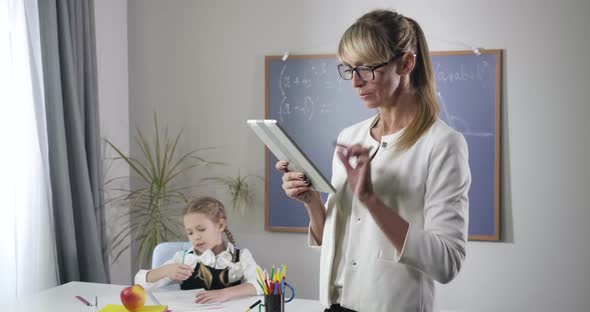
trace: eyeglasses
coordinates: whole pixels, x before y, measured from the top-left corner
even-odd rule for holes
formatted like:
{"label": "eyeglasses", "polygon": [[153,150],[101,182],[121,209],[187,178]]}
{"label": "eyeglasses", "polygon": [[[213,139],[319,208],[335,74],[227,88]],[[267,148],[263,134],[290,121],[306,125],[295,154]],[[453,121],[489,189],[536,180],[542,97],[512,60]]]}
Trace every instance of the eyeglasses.
{"label": "eyeglasses", "polygon": [[369,81],[375,79],[375,70],[389,64],[398,58],[404,55],[407,52],[403,52],[396,55],[388,61],[372,66],[365,66],[361,65],[361,66],[352,67],[348,65],[342,63],[338,65],[338,71],[341,78],[345,80],[351,80],[355,71],[356,71],[358,77],[363,81]]}
{"label": "eyeglasses", "polygon": [[387,65],[392,61],[388,61],[374,66],[360,66],[352,67],[348,65],[344,64],[338,64],[338,71],[341,78],[345,80],[351,80],[355,71],[356,71],[357,75],[361,80],[366,81],[374,80],[375,76],[375,70]]}

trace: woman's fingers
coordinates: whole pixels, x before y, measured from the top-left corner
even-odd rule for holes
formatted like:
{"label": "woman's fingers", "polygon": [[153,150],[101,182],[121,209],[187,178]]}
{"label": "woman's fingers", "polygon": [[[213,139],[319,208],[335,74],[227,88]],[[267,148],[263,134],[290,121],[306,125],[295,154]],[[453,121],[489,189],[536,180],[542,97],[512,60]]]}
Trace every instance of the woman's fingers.
{"label": "woman's fingers", "polygon": [[302,194],[310,189],[308,186],[305,186],[301,187],[291,188],[286,191],[286,194],[290,197],[295,198]]}
{"label": "woman's fingers", "polygon": [[291,173],[288,169],[288,162],[286,161],[278,161],[275,165],[275,169],[284,173],[282,177],[282,179],[283,183],[284,183],[291,180],[304,180],[306,176],[302,173],[293,171]]}
{"label": "woman's fingers", "polygon": [[287,196],[298,199],[299,195],[311,190],[309,184],[303,181],[292,181],[284,184],[283,183],[283,188]]}
{"label": "woman's fingers", "polygon": [[284,190],[287,190],[295,188],[309,186],[309,180],[304,180],[306,179],[301,180],[297,179],[298,180],[292,180],[284,181],[283,185],[282,186]]}
{"label": "woman's fingers", "polygon": [[288,162],[286,161],[279,161],[275,164],[275,168],[279,171],[283,171],[281,172],[287,173],[288,171]]}
{"label": "woman's fingers", "polygon": [[306,177],[305,176],[303,173],[299,172],[287,172],[289,173],[284,173],[282,177],[282,182],[285,183],[296,180],[303,181],[304,181]]}
{"label": "woman's fingers", "polygon": [[368,156],[370,150],[358,144],[356,144],[351,146],[348,149],[348,154],[355,157]]}
{"label": "woman's fingers", "polygon": [[358,144],[356,144],[346,148],[341,148],[338,150],[336,152],[342,163],[348,171],[353,169],[350,163],[350,158],[355,157],[357,166],[366,163],[369,159],[369,152],[370,150]]}
{"label": "woman's fingers", "polygon": [[338,151],[337,154],[341,161],[347,172],[348,173],[353,169],[350,164],[349,160],[349,156],[340,151]]}
{"label": "woman's fingers", "polygon": [[275,169],[279,171],[283,172],[282,179],[282,187],[288,197],[294,198],[304,202],[308,202],[310,198],[309,193],[311,184],[311,180],[302,173],[288,170],[288,161],[278,161],[275,165]]}

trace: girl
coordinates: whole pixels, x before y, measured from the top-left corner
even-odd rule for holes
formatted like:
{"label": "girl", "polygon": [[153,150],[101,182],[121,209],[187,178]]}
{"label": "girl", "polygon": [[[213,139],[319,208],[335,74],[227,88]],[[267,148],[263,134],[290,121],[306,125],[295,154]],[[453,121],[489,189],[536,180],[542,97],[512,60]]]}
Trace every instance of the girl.
{"label": "girl", "polygon": [[[263,294],[263,290],[256,283],[256,271],[257,265],[248,249],[235,249],[233,236],[225,224],[227,219],[224,207],[218,200],[208,197],[203,197],[192,202],[183,212],[183,222],[187,236],[192,245],[192,250],[178,252],[169,260],[160,267],[152,270],[140,270],[135,277],[135,283],[148,288],[159,287],[176,282],[180,283],[181,289],[206,289],[196,295],[196,303],[222,302],[238,297],[259,295]],[[228,243],[223,240],[223,232],[227,236]]]}

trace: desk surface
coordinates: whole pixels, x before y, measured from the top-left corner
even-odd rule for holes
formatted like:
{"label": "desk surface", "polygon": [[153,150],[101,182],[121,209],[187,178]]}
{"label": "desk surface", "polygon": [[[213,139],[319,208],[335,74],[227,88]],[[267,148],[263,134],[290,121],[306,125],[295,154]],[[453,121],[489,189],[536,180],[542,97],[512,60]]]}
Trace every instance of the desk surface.
{"label": "desk surface", "polygon": [[[120,292],[125,286],[120,285],[102,284],[79,282],[71,282],[60,286],[46,290],[29,298],[25,298],[21,300],[15,305],[7,308],[2,307],[2,311],[34,312],[45,311],[73,311],[88,312],[95,311],[95,308],[90,309],[74,298],[77,294],[92,302],[94,301],[94,297],[98,295],[98,306],[100,308],[109,303],[118,303],[113,301],[118,300]],[[290,312],[321,312],[325,310],[317,300],[294,299],[292,302],[286,304],[285,309]],[[212,311],[221,312],[245,311],[250,305],[262,297],[249,297],[222,303],[223,309],[217,309]],[[152,304],[148,296],[146,300],[146,304]]]}

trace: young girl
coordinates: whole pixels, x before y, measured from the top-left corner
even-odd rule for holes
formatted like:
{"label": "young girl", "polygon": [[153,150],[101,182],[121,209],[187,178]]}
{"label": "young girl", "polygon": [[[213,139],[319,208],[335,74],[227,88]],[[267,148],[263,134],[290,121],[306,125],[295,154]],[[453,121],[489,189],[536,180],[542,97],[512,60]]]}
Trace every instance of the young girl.
{"label": "young girl", "polygon": [[[226,215],[224,207],[218,200],[208,197],[204,197],[191,202],[183,212],[183,222],[187,236],[192,245],[192,250],[178,252],[169,260],[160,267],[152,270],[140,270],[135,277],[135,283],[148,288],[159,287],[176,282],[180,283],[181,289],[206,289],[196,295],[196,303],[220,302],[229,300],[237,297],[260,295],[264,292],[257,283],[256,263],[251,253],[246,249],[235,249],[233,236],[226,226]],[[227,237],[228,243],[223,240],[223,232]]]}

